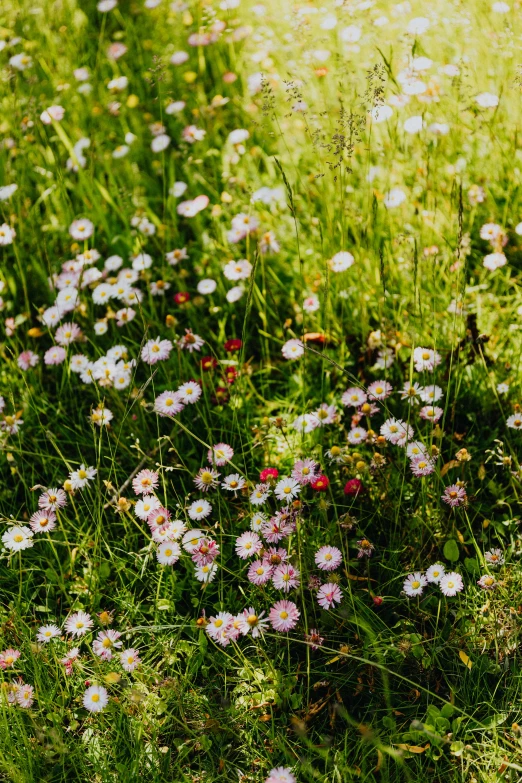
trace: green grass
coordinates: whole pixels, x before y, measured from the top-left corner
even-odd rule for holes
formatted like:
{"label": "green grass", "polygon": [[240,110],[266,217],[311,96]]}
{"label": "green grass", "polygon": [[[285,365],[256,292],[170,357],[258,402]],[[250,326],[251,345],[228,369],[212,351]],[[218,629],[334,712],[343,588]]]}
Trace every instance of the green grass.
{"label": "green grass", "polygon": [[[82,463],[97,469],[95,480],[69,496],[53,532],[35,535],[31,549],[0,554],[0,649],[16,648],[22,656],[2,673],[2,695],[18,677],[34,687],[34,704],[27,710],[0,697],[0,780],[20,782],[264,781],[273,767],[290,767],[299,783],[485,782],[522,780],[521,658],[520,433],[505,424],[520,399],[522,238],[514,231],[520,220],[520,8],[497,14],[487,2],[357,6],[265,0],[265,16],[251,0],[230,11],[200,0],[176,11],[164,0],[155,10],[124,0],[110,13],[99,13],[94,2],[7,2],[0,9],[0,185],[19,186],[0,206],[0,220],[17,231],[13,242],[0,247],[2,318],[0,385],[7,415],[24,420],[16,434],[0,433],[2,535],[15,521],[26,526],[45,488],[60,487]],[[158,471],[160,502],[190,527],[186,509],[201,495],[192,482],[210,446],[223,441],[234,448],[233,468],[220,467],[221,478],[238,471],[252,488],[267,465],[288,476],[296,459],[313,457],[331,481],[326,493],[303,488],[296,531],[283,540],[302,581],[287,597],[299,606],[300,621],[292,632],[243,637],[223,648],[211,641],[202,617],[252,606],[265,612],[284,595],[272,586],[254,587],[233,546],[252,516],[247,494],[211,491],[212,515],[199,524],[220,544],[216,579],[202,586],[186,551],[174,566],[160,566],[148,526],[134,514],[133,475],[145,468]],[[80,291],[80,305],[65,317],[83,330],[62,365],[46,366],[42,358],[55,339],[40,318],[57,296],[48,283],[67,261],[94,247],[100,252],[99,272],[108,256],[120,255],[125,268],[142,251],[153,259],[133,285],[144,294],[132,321],[119,329],[114,315],[125,303],[94,304],[95,279]],[[360,421],[376,435],[358,447],[347,443],[354,409],[341,406],[342,392],[385,378],[395,389],[374,418]],[[126,389],[82,381],[68,363],[75,352],[97,360],[118,344],[135,360]],[[392,416],[408,421],[437,460],[432,476],[412,477],[405,449],[377,440],[382,422]],[[310,578],[320,576],[313,555],[325,543],[341,549],[344,564],[335,572],[344,601],[329,613],[319,608]],[[464,591],[448,599],[432,584],[415,600],[401,592],[405,576],[438,562],[463,575]],[[369,111],[403,92],[402,72],[413,57],[429,57],[433,65],[418,75],[428,89],[382,122],[370,122]],[[140,652],[141,664],[132,674],[93,655],[92,642],[104,623]],[[441,386],[443,415],[436,426],[424,421],[398,394],[406,382]],[[190,328],[206,342],[199,353],[173,349],[168,360],[150,366],[139,359],[144,343],[158,336],[175,342]],[[94,630],[75,643],[66,633],[45,645],[36,642],[38,628],[80,610],[94,617]],[[203,397],[171,420],[155,415],[154,398],[190,380],[201,382]],[[223,267],[230,260],[248,259],[253,268],[239,301],[229,303]],[[340,418],[332,424],[301,434],[291,424],[323,403],[335,405]],[[93,683],[105,686],[111,698],[104,712],[90,714],[82,705],[83,692]],[[260,227],[235,245],[227,234],[239,212],[257,218]],[[416,371],[412,356],[418,346],[437,349],[442,359],[434,373]],[[440,500],[446,485],[465,481],[468,504],[452,510]],[[287,340],[314,333],[301,360],[285,361],[280,350]],[[77,243],[67,231],[76,218],[88,218],[96,226],[92,239]],[[190,46],[187,37],[210,30],[217,18],[226,24],[211,45]],[[205,195],[210,203],[193,218],[177,214],[179,202]],[[486,222],[501,225],[508,243],[495,248],[479,234]],[[161,153],[151,151],[153,123],[162,124],[171,144]],[[328,262],[340,250],[353,253],[354,266],[337,274]],[[100,405],[114,413],[109,427],[95,427],[89,416]],[[44,125],[39,115],[53,104],[65,107],[64,119]],[[482,259],[495,250],[504,252],[508,263],[492,272]],[[38,365],[23,372],[16,360],[27,349],[41,356]],[[483,556],[494,547],[503,550],[505,565],[493,571]],[[423,16],[432,22],[424,35],[405,32],[410,20]],[[193,124],[207,133],[192,145],[182,140],[182,129]],[[404,120],[422,114],[425,129],[414,135],[403,130]],[[273,204],[250,200],[261,187],[279,189]],[[73,71],[88,67],[91,91],[82,95]],[[81,654],[68,677],[61,659],[76,644]],[[360,478],[366,491],[354,497],[342,493],[348,479]],[[498,586],[487,593],[476,585],[481,574],[496,574]],[[386,194],[395,187],[405,191],[401,206],[386,208]],[[386,370],[375,367],[379,349],[389,349],[395,360]],[[499,96],[498,107],[480,108],[475,97],[486,92]],[[343,42],[340,32],[351,24],[362,29],[360,41]],[[303,634],[318,627],[325,643],[313,651]],[[346,450],[344,464],[331,464],[325,453],[334,445]],[[185,247],[189,258],[171,267],[164,254]],[[115,61],[106,54],[110,43],[123,42],[129,51]],[[281,250],[262,253],[262,236],[274,233]],[[153,236],[144,236],[131,222],[137,216],[156,227]],[[227,139],[233,129],[247,129],[250,137],[237,147]],[[362,537],[376,547],[371,559],[356,557]],[[8,60],[25,51],[32,67],[18,71]],[[135,136],[124,158],[111,155],[130,132]],[[113,95],[106,84],[124,75],[129,86]],[[171,284],[164,296],[153,296],[150,285],[160,280]],[[215,292],[199,294],[198,282],[215,279]],[[301,305],[312,294],[320,308],[308,313]],[[199,366],[202,355],[217,360],[210,373]],[[177,50],[190,55],[182,65],[169,64]],[[243,341],[238,353],[223,348],[230,338]],[[178,99],[187,103],[178,115],[165,110]],[[187,193],[175,198],[170,188],[182,180]],[[432,123],[448,123],[448,134],[434,134]],[[269,516],[281,507],[272,496],[266,509]],[[449,64],[459,65],[456,77],[440,71]],[[172,300],[178,292],[190,293],[186,304]],[[224,377],[231,366],[238,372],[232,384]],[[333,13],[338,27],[320,26]],[[73,149],[85,137],[91,146]]]}

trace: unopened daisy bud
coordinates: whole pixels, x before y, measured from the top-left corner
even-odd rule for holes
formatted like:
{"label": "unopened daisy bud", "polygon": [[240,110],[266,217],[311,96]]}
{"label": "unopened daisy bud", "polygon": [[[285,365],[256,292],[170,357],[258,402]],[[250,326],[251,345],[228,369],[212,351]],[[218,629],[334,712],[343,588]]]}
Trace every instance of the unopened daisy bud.
{"label": "unopened daisy bud", "polygon": [[112,614],[109,612],[105,610],[106,611],[103,611],[98,614],[98,618],[101,624],[103,625],[107,625],[111,623],[112,619]]}
{"label": "unopened daisy bud", "polygon": [[43,333],[41,329],[37,327],[32,327],[34,328],[29,329],[27,333],[28,336],[33,338],[37,338],[42,337]]}
{"label": "unopened daisy bud", "polygon": [[130,503],[126,498],[122,497],[120,497],[117,502],[116,507],[116,509],[118,513],[123,513],[127,512],[131,508],[131,504]]}
{"label": "unopened daisy bud", "polygon": [[72,482],[68,479],[66,479],[63,484],[63,488],[66,492],[71,493],[73,492],[73,487]]}
{"label": "unopened daisy bud", "polygon": [[436,445],[432,444],[431,449],[431,454],[433,457],[437,457],[439,455],[440,451],[440,450]]}
{"label": "unopened daisy bud", "polygon": [[205,617],[199,617],[196,622],[197,627],[201,628],[205,628],[207,625],[208,624],[207,621]]}
{"label": "unopened daisy bud", "polygon": [[356,468],[359,470],[365,469],[364,468],[366,464],[363,460],[358,460],[356,464]]}
{"label": "unopened daisy bud", "polygon": [[465,462],[470,461],[472,457],[469,453],[466,448],[462,448],[457,452],[456,457],[457,461],[461,462]]}
{"label": "unopened daisy bud", "polygon": [[176,326],[178,322],[176,318],[173,316],[169,314],[167,314],[165,321],[167,327],[172,328]]}

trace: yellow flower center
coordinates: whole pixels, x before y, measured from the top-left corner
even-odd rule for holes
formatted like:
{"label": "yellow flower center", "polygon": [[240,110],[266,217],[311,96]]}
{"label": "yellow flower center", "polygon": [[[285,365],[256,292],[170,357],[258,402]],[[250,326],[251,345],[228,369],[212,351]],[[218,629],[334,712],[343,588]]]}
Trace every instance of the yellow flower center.
{"label": "yellow flower center", "polygon": [[418,589],[420,586],[420,582],[418,581],[414,581],[413,583],[412,581],[412,586],[414,589]]}
{"label": "yellow flower center", "polygon": [[95,703],[97,703],[98,702],[100,698],[99,694],[95,693],[94,693],[91,698],[91,700]]}
{"label": "yellow flower center", "polygon": [[284,620],[286,620],[288,617],[288,613],[286,611],[282,611],[280,614],[280,618]]}
{"label": "yellow flower center", "polygon": [[23,535],[19,534],[15,534],[14,539],[15,542],[19,543],[23,541],[24,539]]}

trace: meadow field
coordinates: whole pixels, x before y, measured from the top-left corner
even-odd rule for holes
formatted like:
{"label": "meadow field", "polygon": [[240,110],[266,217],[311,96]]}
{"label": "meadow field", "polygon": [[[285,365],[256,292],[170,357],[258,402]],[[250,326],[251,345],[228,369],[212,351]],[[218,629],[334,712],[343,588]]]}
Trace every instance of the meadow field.
{"label": "meadow field", "polygon": [[18,783],[420,783],[493,783],[522,781],[521,355],[522,351],[522,4],[517,0],[405,0],[4,0],[0,7],[0,540],[0,780]]}

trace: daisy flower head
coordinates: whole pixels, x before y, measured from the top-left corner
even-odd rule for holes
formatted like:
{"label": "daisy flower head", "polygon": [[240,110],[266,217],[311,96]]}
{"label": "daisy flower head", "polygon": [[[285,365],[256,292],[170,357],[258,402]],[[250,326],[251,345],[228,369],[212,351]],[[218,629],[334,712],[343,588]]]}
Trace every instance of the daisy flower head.
{"label": "daisy flower head", "polygon": [[368,398],[371,400],[384,400],[389,397],[393,390],[393,386],[387,381],[375,381],[369,385],[367,390],[368,394]]}
{"label": "daisy flower head", "polygon": [[246,483],[245,479],[239,474],[231,474],[225,477],[221,484],[221,488],[231,491],[235,493],[245,487]]}
{"label": "daisy flower head", "polygon": [[190,554],[194,551],[198,544],[201,539],[205,537],[205,534],[199,529],[191,529],[184,533],[182,540],[182,545],[185,550]]}
{"label": "daisy flower head", "polygon": [[330,484],[329,478],[326,475],[322,474],[315,478],[311,484],[311,486],[314,491],[325,492],[328,488]]}
{"label": "daisy flower head", "polygon": [[438,366],[441,362],[441,357],[439,353],[433,349],[418,347],[414,349],[413,358],[416,371],[420,372],[424,371],[433,372],[436,366]]}
{"label": "daisy flower head", "polygon": [[154,495],[144,495],[141,499],[137,501],[134,510],[135,515],[141,520],[146,521],[153,511],[160,507],[160,502]]}
{"label": "daisy flower head", "polygon": [[443,409],[437,406],[428,405],[422,407],[419,412],[419,416],[426,421],[430,421],[434,423],[438,422],[443,414]]}
{"label": "daisy flower head", "polygon": [[109,700],[109,696],[107,691],[103,686],[91,685],[85,692],[83,698],[83,707],[90,712],[97,713],[103,711],[107,705]]}
{"label": "daisy flower head", "polygon": [[308,634],[305,634],[305,639],[310,645],[312,650],[317,650],[323,645],[324,641],[324,637],[322,637],[317,629],[311,628]]}
{"label": "daisy flower head", "polygon": [[366,393],[363,390],[356,387],[351,387],[344,392],[341,398],[341,401],[344,406],[349,406],[357,408],[359,407],[367,401],[368,397]]}
{"label": "daisy flower head", "polygon": [[457,484],[446,487],[441,497],[442,501],[451,507],[456,507],[464,505],[467,500],[467,495],[464,486]]}
{"label": "daisy flower head", "polygon": [[90,220],[86,219],[79,219],[72,222],[69,228],[69,233],[73,239],[78,240],[87,239],[93,234],[94,230],[94,224]]}
{"label": "daisy flower head", "polygon": [[29,524],[34,533],[38,533],[48,531],[52,531],[56,526],[56,514],[52,511],[39,510],[31,516]]}
{"label": "daisy flower head", "polygon": [[211,638],[216,639],[217,637],[222,631],[230,626],[234,618],[229,612],[220,612],[215,616],[211,616],[206,627],[206,632]]}
{"label": "daisy flower head", "polygon": [[320,548],[315,555],[315,563],[321,570],[328,571],[332,571],[339,567],[343,560],[341,551],[336,547],[327,545]]}
{"label": "daisy flower head", "polygon": [[188,508],[187,511],[189,518],[194,521],[198,521],[205,518],[209,516],[212,510],[212,505],[207,501],[203,499],[199,499],[194,501]]}
{"label": "daisy flower head", "polygon": [[70,471],[69,478],[73,489],[81,489],[88,485],[88,483],[94,479],[98,470],[91,466],[87,467],[82,463],[77,471]]}
{"label": "daisy flower head", "polygon": [[158,487],[159,483],[159,476],[157,472],[148,469],[144,469],[137,474],[133,479],[132,484],[135,494],[139,495],[140,494],[148,495]]}
{"label": "daisy flower head", "polygon": [[303,460],[297,460],[294,464],[292,471],[292,478],[294,479],[302,486],[312,483],[315,479],[317,470],[319,466],[317,462],[311,459],[305,459]]}
{"label": "daisy flower head", "polygon": [[172,417],[181,412],[185,408],[184,404],[181,400],[178,392],[166,391],[157,396],[154,403],[154,411],[159,415],[163,417]]}
{"label": "daisy flower head", "polygon": [[357,426],[351,429],[348,434],[347,439],[350,444],[355,445],[362,443],[368,438],[368,431],[361,427]]}
{"label": "daisy flower head", "polygon": [[166,527],[169,524],[171,515],[169,510],[160,505],[152,511],[147,518],[147,522],[151,530],[155,530]]}
{"label": "daisy flower head", "polygon": [[504,564],[505,560],[502,550],[497,548],[495,548],[486,552],[484,556],[485,560],[490,566],[495,567],[500,566]]}
{"label": "daisy flower head", "polygon": [[314,295],[310,295],[304,299],[303,304],[303,309],[306,312],[311,313],[316,311],[320,309],[320,303],[318,298]]}
{"label": "daisy flower head", "polygon": [[141,358],[146,364],[153,365],[158,362],[167,360],[173,347],[173,345],[171,341],[167,339],[161,340],[159,337],[154,340],[149,340],[143,347],[141,353]]}
{"label": "daisy flower head", "polygon": [[296,777],[292,774],[291,769],[287,767],[279,766],[271,770],[268,776],[265,781],[265,783],[296,783]]}
{"label": "daisy flower head", "polygon": [[100,631],[92,646],[94,654],[104,660],[109,662],[112,658],[113,650],[122,647],[122,642],[118,640],[121,636],[121,633],[115,630],[109,629],[108,630]]}
{"label": "daisy flower head", "polygon": [[286,502],[287,504],[293,501],[297,496],[301,490],[300,484],[294,478],[283,478],[277,482],[274,489],[274,493],[278,500]]}
{"label": "daisy flower head", "polygon": [[281,352],[284,358],[288,360],[294,360],[298,359],[303,356],[304,352],[304,345],[302,341],[298,339],[290,339],[282,346]]}
{"label": "daisy flower head", "polygon": [[443,390],[438,386],[433,384],[422,388],[419,393],[420,398],[424,402],[432,404],[435,403],[441,399],[443,395]]}
{"label": "daisy flower head", "polygon": [[46,351],[44,355],[44,361],[45,365],[49,366],[62,364],[65,360],[67,355],[65,348],[58,346],[54,346]]}
{"label": "daisy flower head", "polygon": [[268,499],[271,493],[271,490],[268,484],[258,483],[254,488],[249,498],[252,505],[263,505]]}
{"label": "daisy flower head", "polygon": [[287,592],[299,586],[300,582],[300,571],[289,563],[283,563],[275,568],[272,575],[272,581],[275,588]]}
{"label": "daisy flower head", "polygon": [[362,559],[364,557],[370,558],[373,554],[375,548],[371,542],[368,539],[364,538],[357,541],[358,551],[357,555],[358,559]]}
{"label": "daisy flower head", "polygon": [[180,349],[189,351],[190,354],[194,351],[200,351],[205,342],[200,336],[194,333],[189,329],[185,329],[185,335],[184,335],[178,339],[177,344]]}
{"label": "daisy flower head", "polygon": [[319,605],[327,611],[334,607],[342,601],[342,593],[338,584],[334,583],[326,583],[320,587],[317,593],[317,598]]}
{"label": "daisy flower head", "polygon": [[139,651],[133,648],[129,648],[119,653],[119,657],[122,667],[126,672],[131,673],[138,667],[141,662],[139,655]]}
{"label": "daisy flower head", "polygon": [[388,441],[394,445],[403,446],[413,437],[413,428],[405,422],[399,419],[388,418],[380,428],[380,434]]}
{"label": "daisy flower head", "polygon": [[209,538],[202,537],[194,548],[191,555],[193,562],[198,566],[210,564],[214,561],[219,554],[219,546],[215,541]]}
{"label": "daisy flower head", "polygon": [[252,515],[250,522],[250,529],[255,532],[259,532],[263,525],[267,523],[267,516],[263,513],[259,512]]}
{"label": "daisy flower head", "polygon": [[416,441],[412,441],[407,444],[406,450],[407,456],[411,459],[422,456],[427,457],[427,452],[426,448],[422,442]]}
{"label": "daisy flower head", "polygon": [[158,562],[162,565],[166,565],[170,566],[175,564],[178,561],[181,554],[181,549],[178,543],[174,541],[165,541],[160,544],[157,550],[156,555]]}
{"label": "daisy flower head", "polygon": [[5,548],[14,552],[23,550],[32,547],[34,543],[32,539],[34,534],[32,528],[25,526],[13,526],[4,532],[2,536],[2,541]]}
{"label": "daisy flower head", "polygon": [[33,703],[34,699],[34,688],[30,685],[24,683],[19,688],[16,693],[16,701],[18,705],[22,708],[27,709],[31,707]]}
{"label": "daisy flower head", "polygon": [[415,572],[412,574],[408,575],[403,584],[403,590],[408,597],[413,597],[422,595],[424,589],[428,583],[426,576],[419,572]]}
{"label": "daisy flower head", "polygon": [[270,610],[269,615],[269,621],[275,631],[286,632],[293,629],[297,624],[300,614],[295,603],[286,600],[277,601]]}
{"label": "daisy flower head", "polygon": [[202,392],[201,386],[195,381],[189,381],[182,384],[178,387],[177,393],[182,404],[192,404],[197,402],[201,396]]}
{"label": "daisy flower head", "polygon": [[400,393],[401,400],[407,400],[408,404],[413,405],[417,405],[419,401],[420,394],[422,390],[421,386],[416,382],[414,383],[406,382],[403,387]]}
{"label": "daisy flower head", "polygon": [[325,426],[336,423],[338,420],[338,416],[335,404],[329,405],[327,403],[323,403],[311,414],[317,421],[319,426]]}
{"label": "daisy flower head", "polygon": [[91,617],[87,612],[79,611],[72,614],[66,621],[64,627],[65,631],[75,637],[79,637],[84,635],[93,627],[93,621]]}
{"label": "daisy flower head", "polygon": [[239,629],[244,636],[251,632],[253,638],[257,638],[262,635],[267,628],[269,623],[268,618],[264,617],[265,613],[264,611],[259,613],[252,607],[250,607],[245,609],[239,617]]}
{"label": "daisy flower head", "polygon": [[256,560],[250,566],[247,575],[249,581],[253,584],[260,586],[266,584],[271,579],[274,567],[260,560]]}
{"label": "daisy flower head", "polygon": [[197,580],[205,584],[211,583],[215,577],[218,567],[216,563],[211,564],[207,564],[199,566],[196,566],[194,574]]}
{"label": "daisy flower head", "polygon": [[435,469],[435,465],[433,461],[424,455],[420,455],[412,458],[410,462],[410,467],[412,472],[414,476],[419,477],[427,476],[433,473]]}
{"label": "daisy flower head", "polygon": [[260,471],[259,477],[260,481],[264,483],[269,482],[275,482],[279,475],[278,469],[273,467],[269,467]]}
{"label": "daisy flower head", "polygon": [[13,668],[16,663],[16,661],[20,658],[21,654],[19,650],[11,648],[9,648],[4,651],[0,653],[0,667],[3,671],[8,668]]}
{"label": "daisy flower head", "polygon": [[259,553],[263,547],[262,541],[257,533],[250,531],[246,531],[237,538],[235,544],[235,550],[237,555],[242,559],[246,559]]}
{"label": "daisy flower head", "polygon": [[101,428],[103,426],[107,426],[113,418],[113,414],[108,408],[102,407],[98,407],[92,411],[91,416],[91,422]]}
{"label": "daisy flower head", "polygon": [[201,468],[196,475],[194,479],[195,486],[201,491],[206,492],[211,489],[215,489],[218,485],[218,481],[220,474],[213,468]]}
{"label": "daisy flower head", "polygon": [[463,581],[461,575],[455,572],[450,572],[444,574],[439,581],[439,586],[442,593],[447,597],[453,597],[464,589]]}
{"label": "daisy flower head", "polygon": [[36,636],[37,641],[44,643],[47,643],[51,641],[51,639],[61,636],[61,631],[58,626],[52,624],[40,626]]}
{"label": "daisy flower head", "polygon": [[491,590],[495,588],[498,584],[495,577],[489,574],[483,574],[477,582],[479,587],[484,590]]}
{"label": "daisy flower head", "polygon": [[340,273],[346,271],[353,265],[355,260],[353,255],[347,251],[340,251],[333,256],[328,263],[331,270],[336,273]]}
{"label": "daisy flower head", "polygon": [[429,583],[433,583],[437,584],[445,573],[445,567],[439,563],[436,563],[428,568],[426,572],[426,578]]}
{"label": "daisy flower head", "polygon": [[218,443],[208,450],[207,458],[209,463],[221,467],[231,461],[234,455],[234,450],[228,444],[222,443]]}
{"label": "daisy flower head", "polygon": [[508,417],[506,421],[507,427],[518,430],[522,430],[522,414],[516,413]]}

